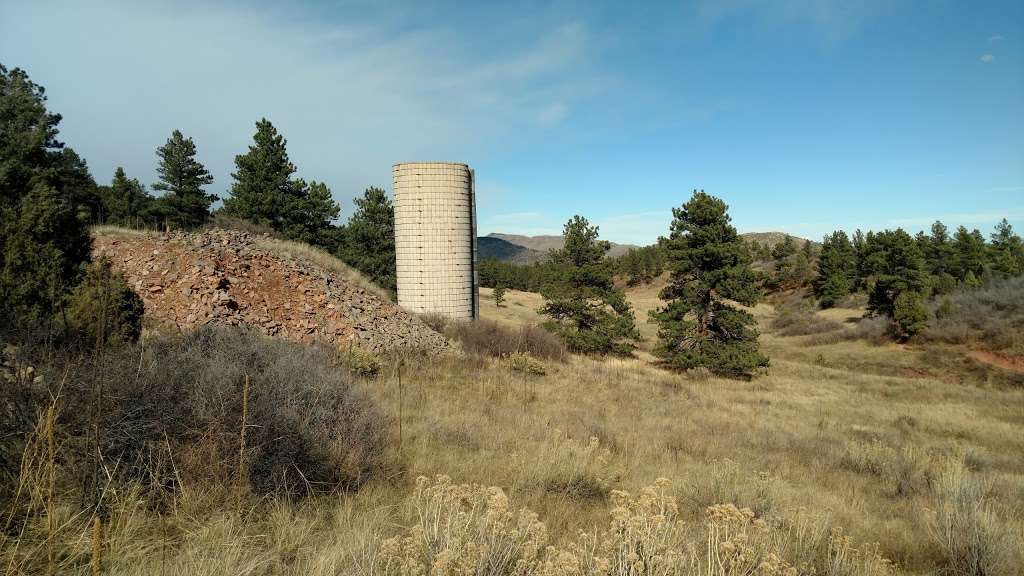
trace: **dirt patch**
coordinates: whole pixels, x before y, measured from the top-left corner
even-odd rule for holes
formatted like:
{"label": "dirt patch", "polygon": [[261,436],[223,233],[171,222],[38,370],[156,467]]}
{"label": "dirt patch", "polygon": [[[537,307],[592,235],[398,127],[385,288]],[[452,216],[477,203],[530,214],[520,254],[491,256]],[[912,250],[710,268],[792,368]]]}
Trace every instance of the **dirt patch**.
{"label": "dirt patch", "polygon": [[967,352],[968,357],[980,362],[991,365],[1020,374],[1024,374],[1024,357],[1014,356],[988,351],[976,351]]}
{"label": "dirt patch", "polygon": [[147,316],[185,331],[210,323],[251,326],[266,334],[307,343],[318,342],[341,346],[352,344],[377,353],[414,349],[437,354],[448,348],[447,341],[417,318],[391,302],[310,262],[260,248],[254,236],[240,231],[212,230],[200,233],[95,235],[93,246],[94,256],[105,255],[126,277],[129,283],[144,300]]}

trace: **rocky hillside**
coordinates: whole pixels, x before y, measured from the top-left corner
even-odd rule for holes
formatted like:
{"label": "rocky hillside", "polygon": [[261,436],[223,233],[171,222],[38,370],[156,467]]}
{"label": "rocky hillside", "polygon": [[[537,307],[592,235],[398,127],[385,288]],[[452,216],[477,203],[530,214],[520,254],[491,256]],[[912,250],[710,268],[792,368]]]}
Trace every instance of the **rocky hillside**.
{"label": "rocky hillside", "polygon": [[[264,333],[303,342],[318,342],[347,347],[352,344],[377,353],[399,350],[417,349],[436,354],[448,348],[446,340],[419,320],[370,288],[334,271],[273,240],[238,231],[214,230],[194,234],[176,233],[166,235],[101,229],[94,236],[94,256],[107,256],[145,301],[146,316],[184,331],[209,323],[252,326]],[[316,253],[304,246],[306,253]]]}

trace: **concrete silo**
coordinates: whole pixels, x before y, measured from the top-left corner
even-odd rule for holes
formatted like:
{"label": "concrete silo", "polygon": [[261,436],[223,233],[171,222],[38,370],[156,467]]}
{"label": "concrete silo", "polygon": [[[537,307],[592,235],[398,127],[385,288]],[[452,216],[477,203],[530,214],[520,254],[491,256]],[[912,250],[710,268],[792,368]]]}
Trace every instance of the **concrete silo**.
{"label": "concrete silo", "polygon": [[393,167],[393,179],[398,303],[405,309],[420,313],[438,313],[454,319],[465,320],[475,319],[479,316],[474,172],[465,164],[441,162],[397,163]]}

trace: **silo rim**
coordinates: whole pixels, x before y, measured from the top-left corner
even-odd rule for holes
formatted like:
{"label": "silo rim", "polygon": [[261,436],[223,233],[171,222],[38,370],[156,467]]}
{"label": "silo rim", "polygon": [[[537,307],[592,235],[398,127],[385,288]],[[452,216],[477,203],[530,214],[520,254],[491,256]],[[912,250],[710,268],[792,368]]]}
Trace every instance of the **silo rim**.
{"label": "silo rim", "polygon": [[468,164],[460,162],[440,161],[416,161],[412,162],[399,162],[392,165],[393,169],[400,166],[411,165],[415,165],[436,164],[454,166],[459,166],[469,168]]}

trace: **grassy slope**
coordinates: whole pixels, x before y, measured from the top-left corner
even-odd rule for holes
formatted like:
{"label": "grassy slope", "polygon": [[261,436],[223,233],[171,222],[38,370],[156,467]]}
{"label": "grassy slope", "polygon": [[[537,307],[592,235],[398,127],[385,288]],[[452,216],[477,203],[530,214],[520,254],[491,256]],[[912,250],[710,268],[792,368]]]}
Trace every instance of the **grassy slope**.
{"label": "grassy slope", "polygon": [[[902,494],[890,473],[873,471],[864,461],[896,466],[958,453],[993,484],[989,493],[1003,503],[997,511],[1009,530],[1022,530],[1024,502],[1024,389],[963,384],[935,376],[927,352],[894,345],[876,346],[857,341],[810,347],[802,337],[778,338],[766,328],[773,309],[763,305],[754,310],[763,329],[762,344],[773,360],[769,374],[750,383],[667,373],[642,360],[597,360],[581,358],[550,366],[546,377],[530,377],[515,373],[499,362],[452,358],[409,366],[399,376],[394,365],[385,366],[383,377],[366,383],[393,420],[394,458],[405,474],[374,481],[357,493],[312,500],[298,505],[270,501],[256,508],[210,513],[201,490],[185,491],[178,511],[159,523],[125,497],[123,520],[109,528],[109,574],[139,574],[183,571],[196,574],[277,573],[353,573],[365,559],[367,540],[411,521],[409,509],[399,506],[416,475],[448,474],[458,482],[477,482],[506,487],[514,504],[538,511],[556,541],[608,522],[608,508],[600,497],[578,497],[550,487],[552,477],[567,468],[587,477],[607,479],[612,487],[634,491],[660,477],[671,478],[686,521],[701,526],[704,505],[730,501],[776,515],[799,507],[830,517],[858,542],[879,542],[882,553],[898,561],[902,573],[921,574],[934,569],[939,550],[927,533],[927,517],[935,503],[922,487]],[[495,307],[489,290],[482,290],[481,315],[509,324],[538,321],[539,295],[508,290],[505,306]],[[568,449],[552,437],[556,430],[583,441],[595,436],[609,452],[605,463]],[[656,286],[630,291],[648,350],[655,328],[646,323],[646,310],[657,305]],[[68,541],[71,550],[88,555],[88,528]],[[827,313],[840,319],[858,312],[838,309]]]}

